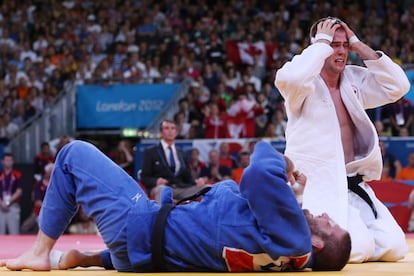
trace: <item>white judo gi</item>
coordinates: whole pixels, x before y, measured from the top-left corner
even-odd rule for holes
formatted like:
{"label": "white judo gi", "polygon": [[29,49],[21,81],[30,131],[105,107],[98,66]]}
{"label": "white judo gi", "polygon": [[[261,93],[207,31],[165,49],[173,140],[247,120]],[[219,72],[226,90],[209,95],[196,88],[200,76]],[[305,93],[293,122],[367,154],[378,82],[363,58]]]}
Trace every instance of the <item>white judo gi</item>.
{"label": "white judo gi", "polygon": [[315,214],[326,212],[341,226],[350,232],[352,241],[351,262],[378,261],[395,261],[404,257],[408,251],[404,233],[386,207],[376,198],[372,189],[365,182],[359,183],[370,196],[376,207],[379,216],[376,220],[368,204],[347,188],[347,176],[359,174],[364,175],[364,181],[376,180],[380,178],[382,167],[382,162],[377,133],[364,109],[372,108],[393,102],[402,97],[409,89],[410,84],[403,70],[381,51],[379,60],[364,60],[366,67],[347,65],[341,76],[340,91],[342,99],[356,128],[354,140],[355,150],[355,160],[345,165],[340,128],[334,104],[328,89],[320,75],[324,62],[335,51],[326,43],[316,43],[311,45],[276,72],[275,84],[284,98],[288,120],[286,132],[286,155],[294,161],[295,167],[308,177],[303,198],[303,207]]}

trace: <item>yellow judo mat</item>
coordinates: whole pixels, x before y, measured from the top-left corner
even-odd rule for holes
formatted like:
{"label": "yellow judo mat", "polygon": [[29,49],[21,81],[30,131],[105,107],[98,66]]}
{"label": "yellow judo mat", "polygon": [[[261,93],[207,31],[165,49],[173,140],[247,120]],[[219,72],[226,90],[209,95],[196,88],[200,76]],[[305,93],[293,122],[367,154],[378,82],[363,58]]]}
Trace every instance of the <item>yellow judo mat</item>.
{"label": "yellow judo mat", "polygon": [[[328,276],[332,275],[373,276],[389,275],[396,276],[410,275],[414,276],[414,234],[407,234],[407,240],[410,250],[407,256],[402,260],[394,263],[382,262],[374,262],[359,264],[348,264],[342,271],[334,272],[313,272],[309,271],[301,272],[292,272],[236,273],[231,273],[231,275],[279,275],[299,276],[308,275],[321,275]],[[79,276],[130,275],[132,273],[121,273],[114,271],[107,271],[97,267],[89,268],[76,268],[71,270],[61,271],[42,272],[24,271],[10,271],[4,268],[0,268],[0,276],[37,276],[41,275],[60,276]],[[104,246],[99,237],[93,236],[64,236],[57,242],[56,249],[66,250],[70,248],[77,248],[81,250],[94,249],[98,250],[103,248]],[[0,236],[0,258],[4,258],[6,255],[11,257],[15,256],[12,252],[18,253],[29,248],[35,237],[4,236]],[[205,276],[221,274],[224,275],[230,273],[140,273],[146,275],[194,275],[201,275]]]}

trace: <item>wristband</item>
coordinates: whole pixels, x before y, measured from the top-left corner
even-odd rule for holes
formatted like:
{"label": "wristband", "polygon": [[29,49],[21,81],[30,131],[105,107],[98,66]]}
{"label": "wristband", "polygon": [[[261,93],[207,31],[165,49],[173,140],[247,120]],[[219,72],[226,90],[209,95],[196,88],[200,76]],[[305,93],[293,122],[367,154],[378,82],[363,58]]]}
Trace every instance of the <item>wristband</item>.
{"label": "wristband", "polygon": [[327,34],[323,33],[319,33],[317,34],[316,34],[315,38],[315,42],[321,39],[323,39],[329,41],[330,44],[333,40],[333,37]]}
{"label": "wristband", "polygon": [[350,37],[348,41],[349,41],[349,45],[354,45],[352,44],[356,43],[360,41],[356,35],[354,35]]}

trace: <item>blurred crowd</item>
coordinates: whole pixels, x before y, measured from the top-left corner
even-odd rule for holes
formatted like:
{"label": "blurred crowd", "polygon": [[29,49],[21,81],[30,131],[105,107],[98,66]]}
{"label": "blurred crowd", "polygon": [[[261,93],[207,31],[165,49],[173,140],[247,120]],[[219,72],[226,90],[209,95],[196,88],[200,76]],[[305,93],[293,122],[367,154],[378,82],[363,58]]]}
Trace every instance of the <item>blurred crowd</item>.
{"label": "blurred crowd", "polygon": [[[2,1],[0,5],[0,104],[0,142],[6,143],[34,116],[48,109],[68,81],[76,84],[171,83],[190,77],[193,81],[187,96],[180,100],[180,110],[174,118],[180,127],[180,138],[263,137],[283,138],[286,120],[281,97],[273,85],[274,71],[308,44],[308,28],[316,19],[330,15],[339,17],[349,24],[361,39],[375,48],[384,51],[401,65],[413,63],[414,55],[414,39],[411,35],[414,27],[414,5],[409,1],[366,0],[362,1],[287,1],[267,1],[253,0],[245,1],[183,0],[179,1],[163,0],[125,0],[89,1],[22,0],[18,1]],[[404,98],[399,103],[369,112],[381,135],[413,135],[412,103]],[[234,51],[243,45],[248,45],[249,59],[240,59]],[[351,54],[349,63],[361,63],[357,56]]]}

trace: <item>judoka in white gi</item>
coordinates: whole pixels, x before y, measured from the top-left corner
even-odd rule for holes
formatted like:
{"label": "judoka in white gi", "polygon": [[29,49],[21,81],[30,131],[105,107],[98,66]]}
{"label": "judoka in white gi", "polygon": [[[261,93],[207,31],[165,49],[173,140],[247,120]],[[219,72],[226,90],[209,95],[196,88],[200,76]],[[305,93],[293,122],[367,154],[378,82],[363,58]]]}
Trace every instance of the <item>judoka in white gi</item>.
{"label": "judoka in white gi", "polygon": [[[375,51],[357,38],[353,31],[341,20],[329,17],[317,21],[311,29],[311,44],[276,72],[275,84],[284,98],[288,121],[286,133],[286,155],[292,159],[298,169],[306,175],[308,180],[303,197],[303,207],[316,214],[326,212],[337,222],[351,233],[352,249],[350,262],[381,261],[395,261],[403,258],[408,251],[404,234],[388,210],[375,196],[374,192],[365,181],[380,179],[382,164],[377,132],[364,110],[393,102],[402,97],[409,89],[410,84],[403,70],[382,51]],[[360,196],[348,190],[347,177],[362,175],[363,182],[357,182],[368,194],[374,204],[377,215]],[[346,65],[349,51],[355,51],[367,66]]]}

